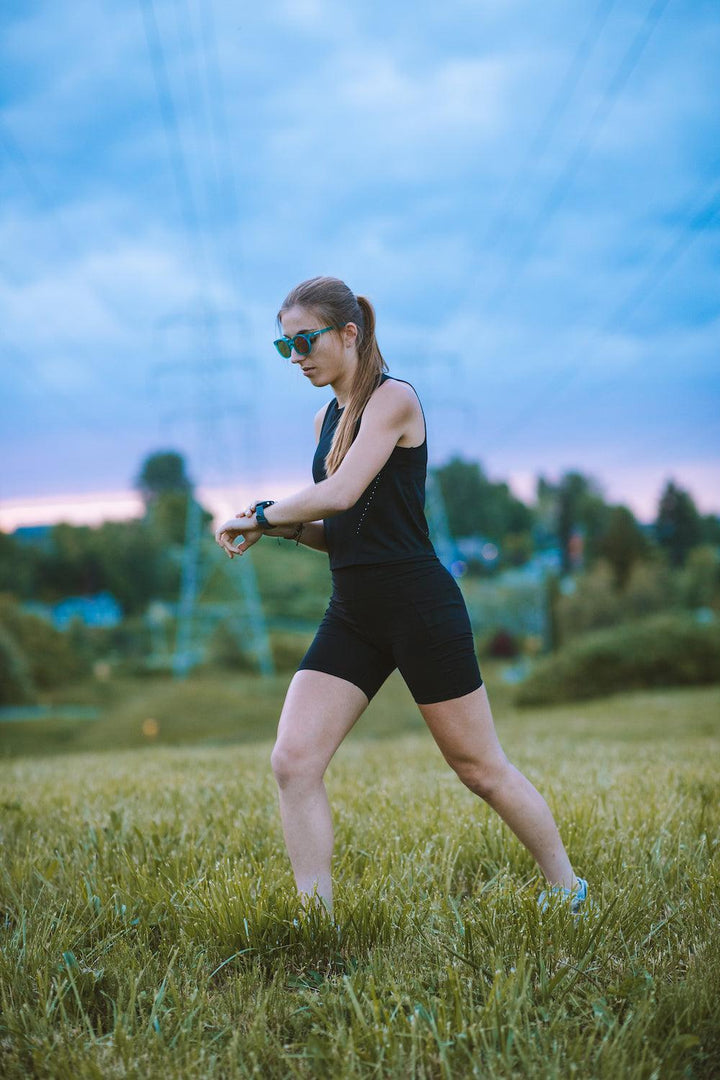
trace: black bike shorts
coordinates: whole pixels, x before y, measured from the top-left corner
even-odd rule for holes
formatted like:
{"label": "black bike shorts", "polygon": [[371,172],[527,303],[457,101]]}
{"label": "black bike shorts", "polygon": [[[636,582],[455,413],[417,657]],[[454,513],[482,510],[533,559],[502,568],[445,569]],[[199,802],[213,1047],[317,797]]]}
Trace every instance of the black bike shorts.
{"label": "black bike shorts", "polygon": [[401,562],[352,566],[333,571],[333,594],[323,619],[298,669],[322,671],[354,683],[370,700],[397,666],[417,704],[429,704],[457,698],[476,690],[483,682],[478,664],[470,622],[462,593],[451,574],[434,555]]}

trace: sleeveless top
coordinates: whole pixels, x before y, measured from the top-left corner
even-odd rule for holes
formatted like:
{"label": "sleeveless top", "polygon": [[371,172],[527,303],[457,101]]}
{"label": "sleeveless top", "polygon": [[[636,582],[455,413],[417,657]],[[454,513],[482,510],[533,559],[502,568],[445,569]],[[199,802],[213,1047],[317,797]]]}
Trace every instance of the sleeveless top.
{"label": "sleeveless top", "polygon": [[[427,433],[422,445],[414,447],[395,446],[386,463],[351,508],[323,520],[331,570],[349,566],[402,561],[435,554],[424,512],[427,463]],[[326,479],[325,460],[343,411],[334,397],[326,410],[312,468],[315,484]],[[392,377],[382,373],[380,385]],[[353,439],[357,437],[360,424],[359,417]]]}

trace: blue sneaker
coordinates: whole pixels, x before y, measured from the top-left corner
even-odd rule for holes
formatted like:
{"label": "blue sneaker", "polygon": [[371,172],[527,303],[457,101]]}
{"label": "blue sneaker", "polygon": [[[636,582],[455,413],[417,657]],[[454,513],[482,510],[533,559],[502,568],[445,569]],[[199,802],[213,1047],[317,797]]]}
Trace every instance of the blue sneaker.
{"label": "blue sneaker", "polygon": [[588,882],[584,879],[578,877],[576,886],[572,889],[557,885],[542,891],[538,898],[538,903],[541,913],[545,913],[555,898],[569,901],[571,913],[576,917],[580,914],[583,906],[588,899]]}

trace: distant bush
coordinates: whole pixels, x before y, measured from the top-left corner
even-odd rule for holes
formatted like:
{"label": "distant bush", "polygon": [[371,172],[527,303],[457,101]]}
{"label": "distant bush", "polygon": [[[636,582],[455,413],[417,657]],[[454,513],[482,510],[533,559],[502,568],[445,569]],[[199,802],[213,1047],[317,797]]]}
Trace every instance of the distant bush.
{"label": "distant bush", "polygon": [[690,551],[684,568],[680,575],[680,586],[683,603],[692,608],[706,607],[720,609],[720,548],[706,544],[697,547]]}
{"label": "distant bush", "polygon": [[34,703],[36,699],[36,693],[27,659],[15,640],[5,627],[0,622],[0,705],[16,705]]}
{"label": "distant bush", "polygon": [[689,615],[661,614],[624,624],[614,629],[591,633],[564,647],[556,654],[540,661],[526,681],[519,687],[516,699],[518,705],[548,704],[602,696],[621,691],[641,688],[712,683],[720,680],[720,624],[701,625]]}
{"label": "distant bush", "polygon": [[559,597],[557,603],[557,622],[561,643],[573,641],[577,635],[612,627],[624,622],[682,607],[682,599],[676,575],[662,559],[652,559],[635,562],[624,589],[617,588],[613,568],[607,560],[600,557],[589,570],[575,578],[573,591]]}
{"label": "distant bush", "polygon": [[26,612],[10,597],[4,595],[0,600],[0,623],[16,644],[27,663],[32,684],[39,689],[50,689],[88,673],[88,664],[73,648],[70,640],[43,618]]}
{"label": "distant bush", "polygon": [[[218,667],[234,671],[251,673],[257,671],[257,662],[251,653],[243,649],[237,637],[225,623],[220,623],[214,632],[210,640],[207,653],[207,664],[212,667]],[[299,663],[313,639],[313,633],[273,630],[270,634],[270,645],[273,661],[277,672],[290,672],[296,670]]]}
{"label": "distant bush", "polygon": [[302,633],[286,631],[281,632],[275,631],[271,635],[271,645],[274,662],[278,672],[287,672],[296,670],[313,639],[313,633]]}
{"label": "distant bush", "polygon": [[229,625],[226,621],[222,621],[215,628],[208,643],[206,661],[208,665],[234,671],[251,672],[256,670],[256,663],[251,653],[242,647],[237,629]]}

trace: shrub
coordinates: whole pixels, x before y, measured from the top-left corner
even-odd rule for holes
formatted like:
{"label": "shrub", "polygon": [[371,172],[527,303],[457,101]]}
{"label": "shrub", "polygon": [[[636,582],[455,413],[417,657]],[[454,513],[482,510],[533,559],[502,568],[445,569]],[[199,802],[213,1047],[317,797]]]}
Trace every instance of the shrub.
{"label": "shrub", "polygon": [[617,628],[588,634],[549,657],[542,659],[519,689],[516,698],[518,705],[548,704],[597,697],[625,690],[653,687],[700,684],[720,681],[720,624],[701,625],[688,615],[662,614],[625,624]]}
{"label": "shrub", "polygon": [[691,608],[707,607],[720,607],[720,550],[710,545],[701,545],[690,551],[686,564],[680,576],[680,584],[683,602]]}
{"label": "shrub", "polygon": [[209,665],[235,671],[252,672],[256,670],[256,662],[249,649],[244,649],[241,645],[237,628],[230,625],[227,621],[223,619],[215,628],[209,640],[206,655],[206,660]]}
{"label": "shrub", "polygon": [[0,622],[0,705],[14,705],[34,703],[36,699],[35,689],[27,660],[20,647],[6,628]]}
{"label": "shrub", "polygon": [[0,623],[19,648],[21,654],[26,658],[32,683],[40,689],[50,689],[87,673],[87,664],[73,649],[70,641],[43,618],[23,611],[11,597],[0,597]]}
{"label": "shrub", "polygon": [[303,633],[288,631],[273,631],[271,638],[271,644],[274,662],[278,672],[287,672],[296,670],[313,639],[313,633]]}
{"label": "shrub", "polygon": [[620,623],[681,607],[682,600],[675,575],[663,559],[652,559],[635,562],[624,589],[619,589],[616,584],[614,571],[607,560],[600,558],[589,570],[574,579],[574,590],[558,597],[556,612],[561,643],[570,642],[579,634],[615,627]]}

